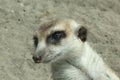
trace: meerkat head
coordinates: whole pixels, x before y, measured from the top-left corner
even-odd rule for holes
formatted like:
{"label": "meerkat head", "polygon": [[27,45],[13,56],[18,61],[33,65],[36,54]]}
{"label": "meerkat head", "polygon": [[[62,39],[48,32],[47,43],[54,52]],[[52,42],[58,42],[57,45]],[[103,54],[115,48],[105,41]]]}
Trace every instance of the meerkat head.
{"label": "meerkat head", "polygon": [[34,39],[35,53],[33,56],[33,61],[34,59],[35,63],[41,63],[39,62],[45,63],[57,60],[58,59],[63,57],[63,55],[67,54],[68,52],[68,54],[77,47],[82,45],[86,40],[87,36],[87,32],[86,28],[85,28],[79,24],[77,23],[73,20],[66,19],[63,19],[59,20],[54,20],[46,22],[40,26],[40,27],[36,33],[33,38]]}

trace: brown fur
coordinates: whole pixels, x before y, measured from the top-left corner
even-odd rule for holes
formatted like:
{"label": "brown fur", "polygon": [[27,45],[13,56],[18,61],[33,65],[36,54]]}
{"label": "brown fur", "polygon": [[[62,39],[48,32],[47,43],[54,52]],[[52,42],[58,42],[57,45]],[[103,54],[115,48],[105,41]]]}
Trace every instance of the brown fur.
{"label": "brown fur", "polygon": [[[65,21],[61,20],[51,20],[53,21],[49,21],[42,24],[37,32],[37,36],[40,36],[37,38],[42,38],[39,40],[42,40],[46,38],[47,36],[48,35],[52,33],[50,32],[55,32],[53,31],[49,30],[55,28],[55,26],[61,26],[61,28],[67,35],[68,37],[71,33],[72,32],[73,32],[70,26],[70,21],[64,20]],[[56,31],[58,30],[54,30]]]}

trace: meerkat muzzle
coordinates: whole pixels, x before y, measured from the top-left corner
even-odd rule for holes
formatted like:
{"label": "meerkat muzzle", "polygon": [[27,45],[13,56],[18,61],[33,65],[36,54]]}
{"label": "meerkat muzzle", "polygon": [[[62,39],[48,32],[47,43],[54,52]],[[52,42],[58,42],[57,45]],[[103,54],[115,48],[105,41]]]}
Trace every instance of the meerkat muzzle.
{"label": "meerkat muzzle", "polygon": [[33,59],[35,63],[40,63],[42,59],[41,56],[33,56],[32,59]]}

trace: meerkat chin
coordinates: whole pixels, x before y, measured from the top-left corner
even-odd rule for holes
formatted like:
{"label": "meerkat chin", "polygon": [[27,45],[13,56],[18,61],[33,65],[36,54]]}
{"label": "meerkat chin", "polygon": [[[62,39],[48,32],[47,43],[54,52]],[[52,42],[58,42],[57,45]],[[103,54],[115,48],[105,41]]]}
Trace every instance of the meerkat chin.
{"label": "meerkat chin", "polygon": [[107,66],[103,60],[97,53],[97,52],[92,49],[87,41],[87,30],[83,25],[79,24],[75,21],[70,19],[56,19],[58,20],[53,20],[46,22],[40,26],[33,38],[34,39],[35,53],[33,56],[33,59],[35,63],[50,63],[51,65],[53,75],[53,79],[56,80],[119,80],[119,79],[113,71]]}

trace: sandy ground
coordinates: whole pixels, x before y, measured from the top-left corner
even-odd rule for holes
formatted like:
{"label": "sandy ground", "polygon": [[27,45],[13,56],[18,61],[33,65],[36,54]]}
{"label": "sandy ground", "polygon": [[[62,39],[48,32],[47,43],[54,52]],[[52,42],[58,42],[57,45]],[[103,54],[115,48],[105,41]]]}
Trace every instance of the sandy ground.
{"label": "sandy ground", "polygon": [[75,19],[78,23],[82,23],[85,24],[89,31],[88,40],[90,43],[94,48],[103,58],[110,67],[115,71],[116,71],[117,75],[120,76],[120,0],[0,0],[0,80],[52,80],[50,70],[50,66],[45,64],[36,64],[32,61],[31,57],[34,52],[32,36],[33,36],[34,32],[39,26],[40,23],[45,20],[49,18],[60,18],[58,17],[70,18]]}

